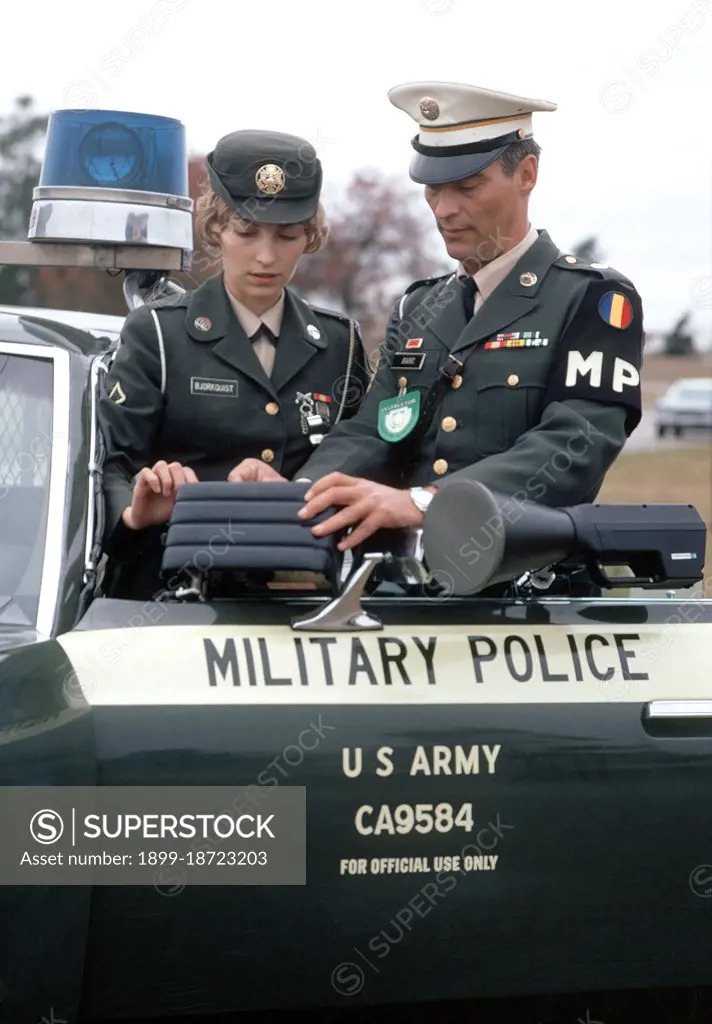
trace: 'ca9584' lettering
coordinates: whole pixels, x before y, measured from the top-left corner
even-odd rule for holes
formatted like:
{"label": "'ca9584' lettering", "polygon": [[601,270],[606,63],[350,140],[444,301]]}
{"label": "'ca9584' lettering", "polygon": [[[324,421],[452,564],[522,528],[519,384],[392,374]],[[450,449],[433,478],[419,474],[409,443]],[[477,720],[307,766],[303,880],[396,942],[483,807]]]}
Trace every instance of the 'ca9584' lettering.
{"label": "'ca9584' lettering", "polygon": [[388,805],[382,805],[377,809],[369,805],[359,807],[355,816],[355,827],[360,834],[366,836],[386,834],[391,835],[406,835],[414,832],[425,834],[432,832],[446,833],[456,828],[469,832],[473,829],[472,804],[464,803],[457,809],[448,803],[434,804],[420,804],[414,805],[400,804],[392,808]]}

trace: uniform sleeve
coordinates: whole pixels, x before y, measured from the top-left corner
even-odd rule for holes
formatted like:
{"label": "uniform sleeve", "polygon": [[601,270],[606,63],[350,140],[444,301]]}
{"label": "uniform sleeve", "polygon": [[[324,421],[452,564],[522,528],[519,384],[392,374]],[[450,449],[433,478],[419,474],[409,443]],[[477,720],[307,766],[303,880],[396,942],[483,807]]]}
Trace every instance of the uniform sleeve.
{"label": "uniform sleeve", "polygon": [[541,421],[522,435],[509,450],[486,458],[451,475],[450,479],[467,478],[479,481],[492,490],[515,497],[556,507],[575,505],[595,498],[607,473],[640,420],[642,407],[640,381],[643,345],[643,317],[640,296],[628,282],[599,280],[590,283],[563,331],[547,387]]}
{"label": "uniform sleeve", "polygon": [[397,321],[397,305],[390,315],[385,340],[379,349],[379,360],[374,374],[364,352],[363,357],[365,394],[359,406],[347,420],[343,419],[333,430],[301,469],[299,475],[314,481],[336,471],[355,476],[365,476],[377,482],[391,483],[393,478],[393,446],[382,440],[378,433],[378,408],[380,401],[397,393],[397,388],[390,370],[390,356],[397,342],[393,332]]}
{"label": "uniform sleeve", "polygon": [[165,358],[150,308],[142,307],[129,314],[124,324],[118,349],[106,379],[98,405],[98,420],[105,447],[103,470],[103,485],[106,519],[104,535],[105,548],[108,554],[118,558],[142,549],[145,531],[129,531],[121,521],[122,512],[132,502],[132,478],[150,461],[163,410],[163,387],[165,376]]}

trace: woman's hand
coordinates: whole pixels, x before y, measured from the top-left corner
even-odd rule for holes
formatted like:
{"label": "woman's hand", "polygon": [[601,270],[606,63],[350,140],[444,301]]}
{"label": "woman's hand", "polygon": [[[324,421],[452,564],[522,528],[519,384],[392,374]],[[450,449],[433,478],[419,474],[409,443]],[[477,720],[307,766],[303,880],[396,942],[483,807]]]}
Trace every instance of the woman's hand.
{"label": "woman's hand", "polygon": [[258,459],[249,458],[244,460],[234,467],[230,472],[227,479],[231,482],[289,482],[275,470],[265,463]]}
{"label": "woman's hand", "polygon": [[124,524],[131,529],[137,530],[167,522],[170,517],[175,500],[177,488],[183,484],[198,483],[198,478],[193,470],[176,462],[168,464],[164,461],[159,461],[151,468],[143,468],[136,478],[132,498],[132,504],[124,510],[122,517]]}

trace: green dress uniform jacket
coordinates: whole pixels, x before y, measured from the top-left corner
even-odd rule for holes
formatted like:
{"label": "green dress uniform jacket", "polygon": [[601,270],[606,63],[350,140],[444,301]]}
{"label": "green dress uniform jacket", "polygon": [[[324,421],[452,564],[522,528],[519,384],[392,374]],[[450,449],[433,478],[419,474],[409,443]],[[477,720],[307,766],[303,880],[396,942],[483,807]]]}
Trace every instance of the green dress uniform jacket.
{"label": "green dress uniform jacket", "polygon": [[[356,416],[335,430],[301,470],[312,481],[336,470],[397,486],[438,485],[447,479],[467,477],[510,497],[560,507],[594,500],[605,475],[641,418],[640,373],[643,345],[643,317],[640,297],[631,282],[617,271],[562,254],[544,230],[468,323],[459,279],[453,275],[412,284],[393,310],[371,387]],[[444,389],[423,435],[424,422],[399,440],[384,439],[387,408],[380,404],[402,394],[405,403],[419,401],[421,414],[441,380]],[[408,410],[390,423],[407,421]],[[449,377],[438,376],[443,367],[449,368]]]}
{"label": "green dress uniform jacket", "polygon": [[313,450],[305,413],[320,413],[325,423],[321,433],[353,416],[365,394],[371,374],[357,324],[344,316],[308,305],[288,287],[272,373],[268,377],[232,308],[220,273],[189,293],[139,307],[128,315],[97,411],[106,451],[102,468],[105,503],[105,551],[114,562],[129,565],[120,572],[125,582],[140,569],[138,556],[151,546],[154,561],[141,578],[155,580],[160,562],[160,536],[165,527],[134,531],[125,528],[120,515],[132,501],[133,479],[140,469],[161,460],[176,461],[192,468],[200,481],[226,480],[231,469],[245,458],[261,458],[288,479],[294,477]]}

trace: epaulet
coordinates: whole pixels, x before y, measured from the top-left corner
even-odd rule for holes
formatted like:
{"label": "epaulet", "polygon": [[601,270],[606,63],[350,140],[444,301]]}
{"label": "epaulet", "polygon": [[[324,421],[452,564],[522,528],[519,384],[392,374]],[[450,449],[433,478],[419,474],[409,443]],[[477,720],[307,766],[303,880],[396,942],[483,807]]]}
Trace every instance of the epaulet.
{"label": "epaulet", "polygon": [[625,275],[617,269],[606,264],[583,260],[570,254],[562,254],[555,260],[553,265],[563,269],[584,272],[597,276],[599,279],[615,281],[625,283],[633,287],[632,281]]}
{"label": "epaulet", "polygon": [[156,310],[187,307],[192,295],[192,291],[186,291],[181,294],[168,294],[149,301],[144,304],[149,308]]}
{"label": "epaulet", "polygon": [[319,315],[334,318],[347,325],[352,321],[356,322],[354,318],[345,313],[330,309],[314,305],[309,303],[310,310]]}
{"label": "epaulet", "polygon": [[403,319],[403,313],[406,300],[415,292],[424,288],[430,289],[435,285],[449,279],[453,276],[452,271],[444,274],[428,278],[416,280],[410,284],[402,295],[398,303],[398,313],[399,319]]}

